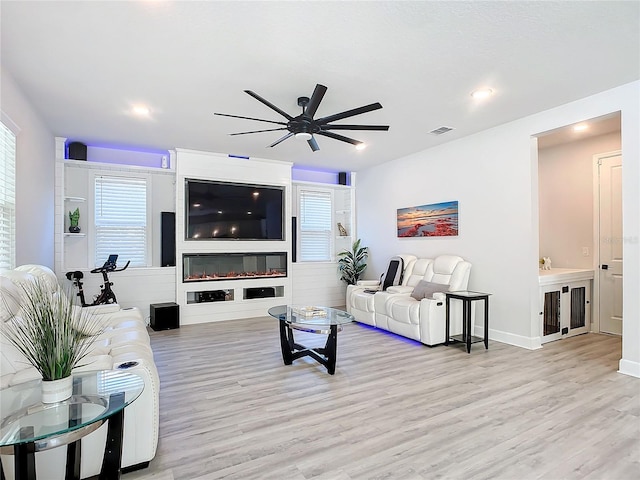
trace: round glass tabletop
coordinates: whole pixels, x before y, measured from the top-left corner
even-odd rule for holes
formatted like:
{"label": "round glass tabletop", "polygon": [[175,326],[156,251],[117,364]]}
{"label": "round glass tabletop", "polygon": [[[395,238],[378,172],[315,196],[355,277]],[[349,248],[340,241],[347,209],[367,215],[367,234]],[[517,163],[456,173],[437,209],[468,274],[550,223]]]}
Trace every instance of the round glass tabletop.
{"label": "round glass tabletop", "polygon": [[289,323],[294,324],[321,326],[344,325],[354,321],[354,317],[345,311],[328,307],[315,306],[282,305],[273,307],[268,310],[269,315],[280,320],[284,320]]}
{"label": "round glass tabletop", "polygon": [[[137,398],[144,390],[144,380],[135,374],[113,370],[79,373],[73,375],[73,394],[68,400],[51,404],[42,404],[41,380],[36,380],[16,385],[0,391],[0,410],[2,417],[0,423],[0,448],[28,442],[36,442],[64,435],[77,430],[83,429],[93,424],[101,425],[109,417],[123,409]],[[54,441],[39,446],[38,450],[55,447]]]}

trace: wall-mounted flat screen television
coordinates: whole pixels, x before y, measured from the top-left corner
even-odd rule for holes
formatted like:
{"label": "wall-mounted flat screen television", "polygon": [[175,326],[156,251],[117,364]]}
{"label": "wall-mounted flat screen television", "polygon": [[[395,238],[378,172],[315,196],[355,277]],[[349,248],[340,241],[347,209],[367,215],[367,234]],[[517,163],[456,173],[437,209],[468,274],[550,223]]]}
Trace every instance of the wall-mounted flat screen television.
{"label": "wall-mounted flat screen television", "polygon": [[186,179],[185,189],[186,209],[186,223],[185,239],[190,240],[228,240],[232,239],[245,240],[284,240],[284,187]]}

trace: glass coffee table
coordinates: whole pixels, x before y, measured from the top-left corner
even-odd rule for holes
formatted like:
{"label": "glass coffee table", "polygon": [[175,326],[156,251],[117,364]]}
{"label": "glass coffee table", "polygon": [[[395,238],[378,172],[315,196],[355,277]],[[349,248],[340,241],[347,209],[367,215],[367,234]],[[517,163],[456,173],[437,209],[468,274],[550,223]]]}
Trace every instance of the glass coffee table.
{"label": "glass coffee table", "polygon": [[[328,373],[333,375],[335,370],[337,347],[337,335],[344,325],[353,322],[355,317],[344,311],[327,307],[291,306],[282,305],[273,307],[268,310],[269,315],[279,320],[280,326],[280,340],[283,359],[285,365],[291,365],[294,360],[306,356],[310,356],[326,367]],[[320,348],[310,348],[295,342],[293,330],[328,335],[325,346]]]}
{"label": "glass coffee table", "polygon": [[[73,393],[69,399],[56,403],[42,404],[41,380],[30,381],[0,390],[0,454],[14,455],[16,480],[36,480],[35,453],[67,445],[65,479],[80,479],[81,438],[96,430],[108,421],[107,436],[100,480],[120,479],[124,417],[124,408],[138,398],[144,389],[144,381],[139,375],[115,370],[106,370],[73,374]],[[4,473],[0,462],[0,478],[4,479]],[[45,479],[50,472],[41,472]]]}

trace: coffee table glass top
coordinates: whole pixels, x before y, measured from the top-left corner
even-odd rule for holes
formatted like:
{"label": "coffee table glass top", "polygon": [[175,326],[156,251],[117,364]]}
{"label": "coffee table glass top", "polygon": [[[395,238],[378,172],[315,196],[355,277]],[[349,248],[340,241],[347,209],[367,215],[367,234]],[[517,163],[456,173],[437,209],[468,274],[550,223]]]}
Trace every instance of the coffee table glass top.
{"label": "coffee table glass top", "polygon": [[354,321],[354,317],[345,311],[328,307],[296,305],[281,305],[273,307],[268,310],[269,315],[280,320],[284,320],[292,324],[310,325],[323,326],[342,325],[350,323]]}
{"label": "coffee table glass top", "polygon": [[[0,391],[0,447],[36,441],[65,434],[104,420],[125,407],[138,398],[144,388],[144,381],[139,375],[115,370],[106,370],[74,374],[74,388],[72,396],[65,401],[49,404],[42,404],[41,380],[25,382]],[[124,394],[124,401],[110,404],[112,394]],[[25,436],[25,430],[21,427],[32,427],[32,435]]]}

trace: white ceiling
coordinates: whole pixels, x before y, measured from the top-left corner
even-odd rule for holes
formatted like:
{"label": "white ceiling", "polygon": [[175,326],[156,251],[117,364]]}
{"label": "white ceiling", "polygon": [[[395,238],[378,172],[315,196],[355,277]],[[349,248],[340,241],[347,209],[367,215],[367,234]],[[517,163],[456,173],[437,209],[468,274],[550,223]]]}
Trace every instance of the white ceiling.
{"label": "white ceiling", "polygon": [[[2,0],[1,9],[2,69],[7,69],[54,134],[87,143],[157,149],[186,148],[290,161],[299,166],[335,171],[362,169],[560,105],[640,78],[640,1],[592,1],[498,2],[372,1],[223,2],[217,1],[39,2]],[[265,148],[282,135],[282,131],[230,137],[232,132],[270,128],[268,124],[212,115],[217,112],[281,121],[280,116],[242,91],[250,89],[294,116],[300,113],[296,97],[310,95],[317,82],[329,87],[315,117],[324,116],[379,101],[385,108],[349,119],[346,123],[389,124],[389,132],[338,132],[368,143],[368,149],[356,152],[351,145],[319,136],[320,151],[313,153],[305,143],[291,138],[273,148]],[[470,98],[470,91],[486,84],[496,92],[488,101],[479,103]],[[137,119],[128,112],[135,103],[145,103],[151,110],[150,119]],[[427,132],[441,126],[452,126],[454,131],[438,137]]]}

